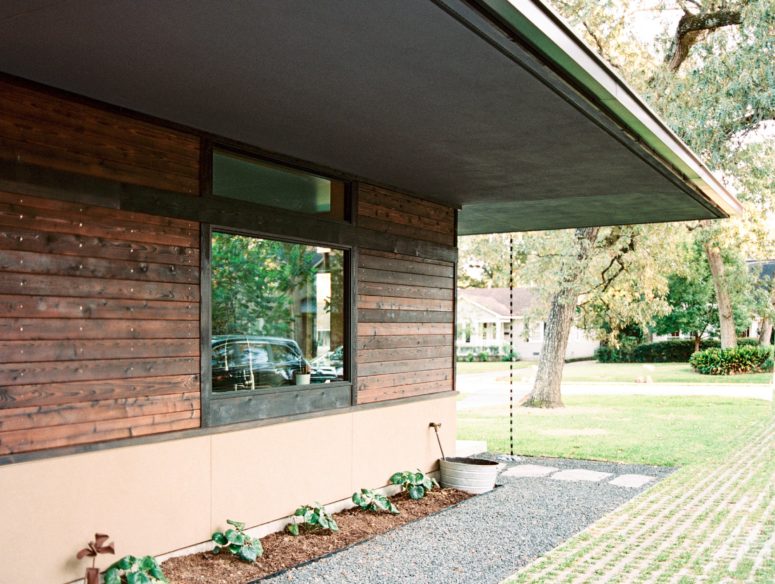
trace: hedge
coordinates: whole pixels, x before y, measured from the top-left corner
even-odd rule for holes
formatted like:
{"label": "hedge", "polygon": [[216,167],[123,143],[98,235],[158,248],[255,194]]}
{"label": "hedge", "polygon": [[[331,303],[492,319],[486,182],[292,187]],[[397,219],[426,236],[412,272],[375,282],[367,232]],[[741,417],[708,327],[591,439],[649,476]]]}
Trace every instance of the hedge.
{"label": "hedge", "polygon": [[715,375],[726,375],[742,373],[765,372],[773,370],[773,351],[771,347],[748,346],[740,346],[726,349],[712,348],[695,353],[691,357],[689,362],[693,369],[702,374]]}
{"label": "hedge", "polygon": [[[595,352],[595,358],[600,362],[608,363],[625,362],[651,363],[656,362],[688,362],[694,351],[694,341],[690,339],[676,339],[630,346],[624,345],[619,348],[613,348],[609,346],[600,346]],[[702,339],[701,344],[701,350],[713,348],[719,348],[720,344],[717,339]],[[758,346],[758,341],[754,339],[738,339],[739,346]]]}

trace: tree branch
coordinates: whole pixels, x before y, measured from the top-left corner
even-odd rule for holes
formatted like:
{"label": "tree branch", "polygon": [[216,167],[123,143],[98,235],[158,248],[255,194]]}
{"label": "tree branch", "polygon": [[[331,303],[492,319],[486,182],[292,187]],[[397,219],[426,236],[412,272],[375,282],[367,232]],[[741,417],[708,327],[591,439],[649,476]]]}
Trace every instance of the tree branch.
{"label": "tree branch", "polygon": [[701,34],[727,26],[741,24],[741,9],[729,9],[723,8],[713,12],[695,14],[688,12],[684,4],[684,13],[679,22],[669,50],[666,56],[666,61],[670,70],[676,72],[689,54],[690,49],[699,39]]}

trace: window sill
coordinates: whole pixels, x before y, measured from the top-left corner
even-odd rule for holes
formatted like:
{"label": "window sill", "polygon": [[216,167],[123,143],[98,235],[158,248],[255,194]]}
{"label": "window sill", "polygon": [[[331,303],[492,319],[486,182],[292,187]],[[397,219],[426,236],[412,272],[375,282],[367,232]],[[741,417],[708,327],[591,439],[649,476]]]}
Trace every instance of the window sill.
{"label": "window sill", "polygon": [[352,386],[351,382],[334,382],[303,385],[290,385],[251,390],[243,390],[211,394],[205,420],[206,426],[218,426],[250,421],[255,421],[342,408],[351,406]]}

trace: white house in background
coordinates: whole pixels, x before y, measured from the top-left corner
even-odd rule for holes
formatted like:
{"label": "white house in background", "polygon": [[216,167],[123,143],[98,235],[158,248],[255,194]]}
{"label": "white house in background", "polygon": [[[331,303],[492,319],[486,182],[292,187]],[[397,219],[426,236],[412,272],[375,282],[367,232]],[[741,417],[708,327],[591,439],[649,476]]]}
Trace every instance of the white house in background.
{"label": "white house in background", "polygon": [[[530,322],[527,328],[526,321],[530,310],[538,300],[538,291],[534,288],[514,288],[513,293],[513,305],[510,311],[510,292],[508,288],[459,288],[457,292],[457,312],[456,351],[458,356],[475,355],[483,351],[502,355],[507,353],[509,349],[511,328],[514,327],[514,348],[522,360],[537,360],[544,343],[545,322],[541,321]],[[566,358],[592,357],[595,349],[599,346],[599,342],[580,329],[574,326],[571,331],[566,352]]]}

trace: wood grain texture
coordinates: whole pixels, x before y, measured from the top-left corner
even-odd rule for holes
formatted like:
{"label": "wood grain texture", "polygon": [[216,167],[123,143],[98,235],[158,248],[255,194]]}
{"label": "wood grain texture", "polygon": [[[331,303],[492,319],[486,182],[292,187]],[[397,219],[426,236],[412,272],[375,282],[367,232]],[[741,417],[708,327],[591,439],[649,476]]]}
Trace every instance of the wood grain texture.
{"label": "wood grain texture", "polygon": [[359,225],[368,229],[399,236],[455,246],[456,241],[454,209],[375,186],[365,184],[361,184],[359,188],[357,209]]}
{"label": "wood grain texture", "polygon": [[0,455],[33,451],[200,427],[199,225],[193,222],[22,195],[0,191]]}
{"label": "wood grain texture", "polygon": [[17,160],[50,168],[127,183],[191,194],[199,194],[199,142],[198,137],[158,126],[96,107],[72,101],[0,80],[0,159]]}
{"label": "wood grain texture", "polygon": [[[355,341],[358,367],[357,403],[370,403],[453,390],[454,291],[455,264],[449,262],[363,248],[358,255],[357,337]],[[454,210],[368,185],[359,189],[358,217],[359,225],[395,235],[454,245]]]}

